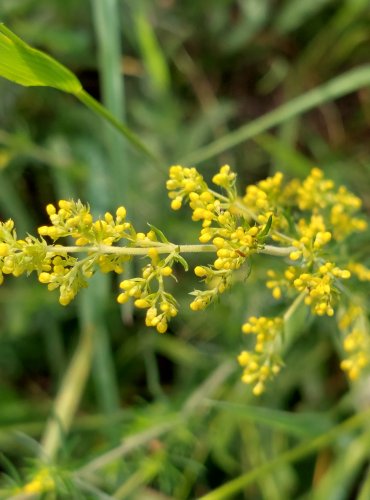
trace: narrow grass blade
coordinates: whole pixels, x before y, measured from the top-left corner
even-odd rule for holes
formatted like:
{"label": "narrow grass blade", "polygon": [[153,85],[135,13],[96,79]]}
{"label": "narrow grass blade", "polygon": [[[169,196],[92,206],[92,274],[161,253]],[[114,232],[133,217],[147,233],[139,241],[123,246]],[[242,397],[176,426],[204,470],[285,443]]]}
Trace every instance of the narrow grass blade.
{"label": "narrow grass blade", "polygon": [[154,31],[152,25],[149,21],[143,6],[140,2],[137,2],[135,7],[134,18],[134,23],[136,30],[136,34],[140,48],[153,90],[159,95],[163,95],[169,90],[170,84],[170,75],[167,63]]}
{"label": "narrow grass blade", "polygon": [[228,498],[235,498],[236,494],[244,489],[247,485],[251,484],[260,479],[283,464],[297,461],[323,448],[340,437],[349,432],[362,426],[368,422],[370,417],[370,411],[368,410],[349,418],[342,423],[336,426],[327,432],[319,436],[301,444],[285,452],[268,462],[244,474],[201,497],[200,500],[224,500]]}
{"label": "narrow grass blade", "polygon": [[292,413],[279,410],[229,402],[225,401],[218,401],[206,400],[205,402],[214,408],[231,413],[243,417],[247,420],[263,424],[273,428],[279,429],[292,435],[309,437],[326,431],[332,427],[332,422],[325,414],[307,413]]}
{"label": "narrow grass blade", "polygon": [[86,328],[81,333],[81,338],[68,368],[65,374],[58,394],[54,404],[54,413],[48,421],[46,427],[41,443],[45,455],[51,460],[55,457],[61,445],[64,434],[69,430],[74,416],[82,396],[91,366],[93,346],[92,331]]}
{"label": "narrow grass blade", "polygon": [[[120,25],[119,27],[118,5],[116,0],[91,0],[96,40],[98,49],[99,71],[104,107],[115,120],[122,122],[124,115],[124,89],[121,68]],[[88,290],[84,298],[84,304],[87,314],[82,315],[86,321],[91,321],[98,326],[95,341],[94,364],[94,377],[99,403],[103,411],[107,413],[115,411],[119,406],[119,393],[110,344],[109,333],[106,327],[105,308],[109,295],[108,276],[94,276],[97,288]],[[111,195],[115,205],[119,204],[122,197],[127,200],[128,196],[129,168],[124,142],[115,130],[107,127],[105,136],[109,161],[107,181]],[[96,208],[103,212],[110,208],[107,204],[107,195],[96,180],[99,176],[100,165],[91,158],[90,165],[90,173],[87,189],[89,197]]]}
{"label": "narrow grass blade", "polygon": [[231,148],[260,134],[273,127],[285,122],[290,119],[322,104],[328,102],[355,91],[363,87],[370,85],[370,65],[364,65],[347,72],[314,89],[307,92],[278,107],[272,111],[260,117],[215,141],[208,145],[203,147],[176,161],[182,164],[193,165],[209,159]]}

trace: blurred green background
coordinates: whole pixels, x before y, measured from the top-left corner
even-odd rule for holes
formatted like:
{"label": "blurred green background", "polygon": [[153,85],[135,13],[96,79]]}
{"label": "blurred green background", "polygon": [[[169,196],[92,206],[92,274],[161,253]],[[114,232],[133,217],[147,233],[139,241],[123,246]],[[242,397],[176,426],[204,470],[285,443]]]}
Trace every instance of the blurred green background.
{"label": "blurred green background", "polygon": [[[365,212],[369,213],[370,133],[370,9],[368,0],[212,0],[195,1],[163,0],[1,0],[0,20],[28,43],[55,57],[78,76],[86,90],[101,101],[133,130],[160,160],[156,164],[137,151],[71,96],[46,88],[23,88],[0,78],[0,220],[14,219],[19,234],[34,233],[37,226],[46,223],[45,204],[77,197],[90,204],[95,215],[124,204],[136,228],[146,231],[147,221],[162,229],[172,242],[196,243],[198,229],[187,213],[171,213],[164,187],[169,164],[195,165],[208,180],[221,164],[228,163],[237,171],[240,190],[278,170],[302,178],[316,165],[337,182],[344,184],[363,199]],[[45,498],[98,498],[177,499],[196,498],[252,470],[260,471],[253,481],[236,489],[231,498],[264,499],[370,499],[370,486],[366,474],[369,457],[369,431],[338,433],[341,438],[331,442],[328,429],[367,405],[370,394],[360,385],[350,386],[338,367],[339,340],[333,320],[309,318],[304,310],[298,311],[288,327],[300,333],[286,355],[286,368],[261,398],[256,399],[240,381],[240,370],[234,358],[244,346],[240,326],[247,315],[275,314],[285,307],[272,299],[262,283],[267,269],[278,264],[273,258],[256,258],[250,278],[241,273],[235,287],[215,306],[201,313],[190,312],[188,293],[196,286],[193,276],[178,268],[179,285],[172,288],[182,306],[168,333],[162,336],[146,328],[141,313],[116,305],[117,283],[105,276],[94,278],[93,285],[66,309],[34,277],[9,279],[0,287],[0,442],[3,487],[12,479],[22,485],[42,461],[39,442],[71,360],[86,332],[95,330],[91,376],[67,382],[77,396],[78,410],[63,441],[57,462],[57,474],[61,479],[60,493]],[[311,443],[320,432],[329,437],[318,449],[291,460],[283,454],[304,442]],[[369,266],[369,234],[359,237],[358,259]],[[118,447],[116,460],[103,454]],[[277,465],[266,471],[260,468],[275,460]],[[94,457],[106,457],[94,470]],[[132,265],[131,274],[140,269],[140,260]],[[189,258],[190,264],[200,263],[196,257]],[[222,492],[212,498],[227,498]]]}

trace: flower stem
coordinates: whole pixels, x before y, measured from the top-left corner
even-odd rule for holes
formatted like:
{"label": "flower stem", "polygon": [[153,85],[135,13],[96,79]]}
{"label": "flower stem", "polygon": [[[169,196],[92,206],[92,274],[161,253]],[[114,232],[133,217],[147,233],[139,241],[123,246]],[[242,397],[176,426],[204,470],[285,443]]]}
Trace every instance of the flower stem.
{"label": "flower stem", "polygon": [[[180,253],[215,253],[218,248],[212,244],[175,245],[177,244],[162,244],[158,245],[152,244],[150,246],[144,247],[121,247],[105,245],[85,246],[73,246],[51,245],[47,245],[47,251],[59,254],[88,252],[89,253],[114,254],[117,255],[147,255],[150,250],[155,250],[160,254],[167,254],[175,252]],[[289,255],[296,247],[278,247],[270,245],[266,245],[262,248],[258,249],[257,253],[261,253],[276,256],[284,257]]]}

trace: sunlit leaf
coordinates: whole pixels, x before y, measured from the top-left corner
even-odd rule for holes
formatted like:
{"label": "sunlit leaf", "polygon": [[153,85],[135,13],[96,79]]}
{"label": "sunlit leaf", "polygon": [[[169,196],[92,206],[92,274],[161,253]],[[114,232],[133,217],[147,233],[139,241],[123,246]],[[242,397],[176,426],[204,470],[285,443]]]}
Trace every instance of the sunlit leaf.
{"label": "sunlit leaf", "polygon": [[51,57],[25,43],[3,24],[0,24],[0,76],[18,84],[25,86],[49,86],[70,93],[75,94],[82,90],[82,85],[76,76],[61,64]]}

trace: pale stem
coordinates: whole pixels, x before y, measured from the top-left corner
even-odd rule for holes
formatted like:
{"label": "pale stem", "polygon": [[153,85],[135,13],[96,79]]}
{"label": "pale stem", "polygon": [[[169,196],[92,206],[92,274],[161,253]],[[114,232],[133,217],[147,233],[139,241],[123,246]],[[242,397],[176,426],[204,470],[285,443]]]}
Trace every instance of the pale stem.
{"label": "pale stem", "polygon": [[[121,255],[139,255],[148,255],[149,251],[156,250],[158,254],[181,253],[215,253],[217,249],[216,245],[210,244],[178,245],[172,244],[162,244],[164,245],[141,247],[121,247],[105,245],[87,246],[72,246],[50,245],[46,247],[48,252],[51,252],[59,254],[88,252],[89,253],[95,253]],[[261,253],[270,255],[283,257],[288,256],[291,252],[295,250],[295,247],[278,247],[270,245],[266,245],[262,248],[257,250],[257,253]]]}
{"label": "pale stem", "polygon": [[306,290],[302,292],[297,296],[290,306],[286,311],[283,316],[283,318],[284,322],[285,322],[289,321],[292,316],[299,306],[306,295]]}

